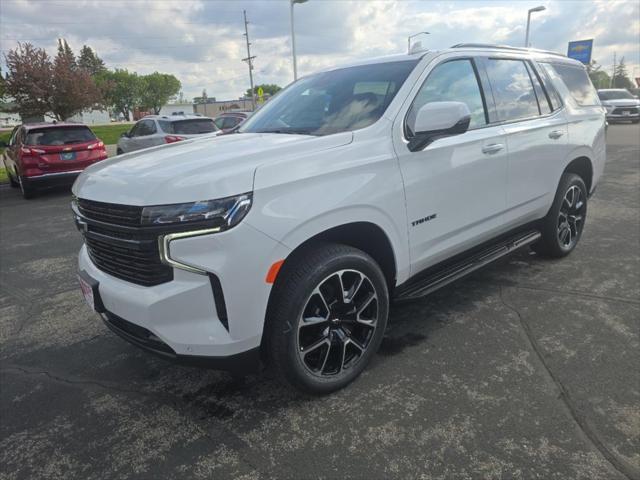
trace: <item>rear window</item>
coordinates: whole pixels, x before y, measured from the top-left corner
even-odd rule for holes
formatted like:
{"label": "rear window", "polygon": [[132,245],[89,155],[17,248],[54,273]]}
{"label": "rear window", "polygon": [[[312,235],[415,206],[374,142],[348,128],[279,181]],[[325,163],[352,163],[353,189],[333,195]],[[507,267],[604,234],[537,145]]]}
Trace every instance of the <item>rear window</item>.
{"label": "rear window", "polygon": [[30,129],[27,133],[25,141],[25,145],[31,145],[54,146],[72,144],[83,143],[91,141],[97,138],[88,127],[49,127],[38,129]]}
{"label": "rear window", "polygon": [[590,80],[584,68],[558,64],[551,64],[551,66],[560,77],[569,90],[576,103],[581,106],[600,105],[599,99],[597,93]]}
{"label": "rear window", "polygon": [[194,119],[175,121],[171,122],[167,121],[161,121],[162,128],[166,133],[181,134],[201,134],[210,133],[216,131],[217,129],[212,119],[204,119]]}

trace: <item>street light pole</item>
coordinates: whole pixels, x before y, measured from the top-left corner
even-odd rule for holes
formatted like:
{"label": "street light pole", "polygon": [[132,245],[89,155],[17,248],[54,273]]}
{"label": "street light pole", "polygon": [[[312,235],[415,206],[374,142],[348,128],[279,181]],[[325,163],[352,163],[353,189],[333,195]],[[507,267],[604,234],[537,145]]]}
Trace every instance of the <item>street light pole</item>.
{"label": "street light pole", "polygon": [[294,4],[299,3],[304,3],[308,0],[290,0],[290,10],[291,32],[291,37],[292,55],[293,65],[294,81],[297,80],[297,65],[295,44],[295,40],[294,17]]}
{"label": "street light pole", "polygon": [[527,20],[526,31],[525,44],[525,48],[529,48],[529,44],[530,24],[531,14],[534,12],[538,12],[546,10],[546,7],[542,6],[539,6],[528,10]]}
{"label": "street light pole", "polygon": [[410,54],[411,50],[411,39],[417,36],[424,34],[429,34],[431,33],[425,31],[423,32],[419,32],[415,34],[411,35],[407,37],[408,45],[407,54]]}

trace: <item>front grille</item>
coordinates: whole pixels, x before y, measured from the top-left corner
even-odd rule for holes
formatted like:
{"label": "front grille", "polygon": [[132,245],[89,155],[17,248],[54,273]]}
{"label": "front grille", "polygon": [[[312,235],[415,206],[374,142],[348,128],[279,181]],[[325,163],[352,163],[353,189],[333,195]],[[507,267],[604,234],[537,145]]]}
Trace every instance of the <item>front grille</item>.
{"label": "front grille", "polygon": [[117,278],[143,286],[153,286],[173,280],[173,269],[159,260],[158,235],[165,233],[153,228],[140,226],[142,207],[137,207],[78,199],[78,210],[88,225],[84,235],[89,256],[97,268]]}
{"label": "front grille", "polygon": [[117,225],[132,226],[141,226],[142,207],[91,201],[83,199],[78,199],[78,208],[81,214],[90,219]]}
{"label": "front grille", "polygon": [[628,114],[634,115],[639,113],[639,109],[636,107],[619,107],[615,109],[614,108],[613,114],[623,115],[625,111],[630,113]]}

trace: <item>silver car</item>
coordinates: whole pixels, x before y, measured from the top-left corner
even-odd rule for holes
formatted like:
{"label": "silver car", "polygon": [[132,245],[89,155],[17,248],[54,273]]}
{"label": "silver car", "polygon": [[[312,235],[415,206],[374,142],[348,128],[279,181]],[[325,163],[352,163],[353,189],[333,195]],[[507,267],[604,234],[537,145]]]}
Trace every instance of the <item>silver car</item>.
{"label": "silver car", "polygon": [[629,121],[633,123],[640,123],[640,100],[625,89],[599,89],[598,95],[602,104],[606,110],[606,118],[611,123],[618,121]]}
{"label": "silver car", "polygon": [[206,134],[215,135],[222,133],[211,118],[192,115],[175,115],[169,116],[149,115],[135,123],[131,130],[122,134],[117,145],[117,155],[164,144],[172,143]]}

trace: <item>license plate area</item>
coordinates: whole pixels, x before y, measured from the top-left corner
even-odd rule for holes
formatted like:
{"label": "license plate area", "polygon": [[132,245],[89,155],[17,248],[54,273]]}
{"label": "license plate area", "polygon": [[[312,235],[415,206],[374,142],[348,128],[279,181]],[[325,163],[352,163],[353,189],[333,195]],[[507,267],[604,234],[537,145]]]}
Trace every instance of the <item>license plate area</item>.
{"label": "license plate area", "polygon": [[66,161],[72,161],[76,159],[76,152],[62,152],[60,155],[61,160]]}
{"label": "license plate area", "polygon": [[81,291],[85,301],[92,310],[99,313],[103,313],[105,310],[99,292],[99,282],[91,277],[84,271],[80,271],[77,276]]}

